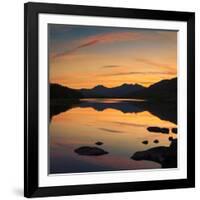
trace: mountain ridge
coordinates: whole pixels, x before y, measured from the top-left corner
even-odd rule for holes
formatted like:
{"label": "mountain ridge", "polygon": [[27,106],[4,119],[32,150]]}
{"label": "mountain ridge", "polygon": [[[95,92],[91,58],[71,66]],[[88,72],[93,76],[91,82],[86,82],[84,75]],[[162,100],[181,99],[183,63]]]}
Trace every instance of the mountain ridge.
{"label": "mountain ridge", "polygon": [[174,77],[176,78],[162,80],[153,84],[148,87],[145,87],[136,83],[137,84],[129,84],[125,83],[121,85],[109,88],[103,85],[97,85],[90,89],[83,88],[81,89],[73,89],[68,87],[53,83],[50,84],[50,97],[53,98],[107,98],[138,98],[145,99],[158,100],[169,99],[175,101],[177,98],[177,77]]}
{"label": "mountain ridge", "polygon": [[145,87],[142,86],[138,84],[130,84],[124,83],[124,84],[110,88],[106,87],[102,85],[98,85],[90,89],[78,89],[78,91],[82,93],[83,96],[87,98],[88,97],[100,98],[103,97],[108,98],[112,98],[129,97],[129,95],[133,92],[135,92],[145,88]]}
{"label": "mountain ridge", "polygon": [[164,99],[172,101],[176,101],[177,99],[177,77],[170,79],[165,79],[155,83],[151,85],[147,88],[136,92],[137,93],[132,93],[132,97],[135,98],[139,98],[155,100],[162,100]]}

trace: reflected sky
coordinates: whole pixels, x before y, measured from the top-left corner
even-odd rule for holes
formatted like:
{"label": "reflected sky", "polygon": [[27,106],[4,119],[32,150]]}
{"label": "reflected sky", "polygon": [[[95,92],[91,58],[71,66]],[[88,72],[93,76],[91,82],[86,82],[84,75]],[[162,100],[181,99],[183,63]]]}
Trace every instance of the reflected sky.
{"label": "reflected sky", "polygon": [[[162,120],[147,111],[143,111],[134,113],[125,113],[117,109],[109,108],[99,111],[91,107],[81,107],[77,106],[52,117],[49,128],[50,140],[50,173],[69,173],[116,170],[161,168],[160,164],[150,161],[139,161],[131,160],[130,157],[136,152],[146,150],[153,147],[160,146],[169,146],[171,142],[167,139],[170,135],[176,138],[176,134],[171,133],[165,134],[148,132],[146,128],[150,126],[155,126],[171,128],[176,127],[176,124],[168,121]],[[83,156],[79,155],[74,152],[75,149],[84,146],[94,146],[97,141],[103,142],[103,145],[97,146],[110,153],[109,154],[96,157],[97,156]],[[149,143],[146,145],[141,142],[148,139]],[[152,143],[156,139],[160,140],[158,144]],[[109,102],[109,98],[108,100],[104,102]]]}

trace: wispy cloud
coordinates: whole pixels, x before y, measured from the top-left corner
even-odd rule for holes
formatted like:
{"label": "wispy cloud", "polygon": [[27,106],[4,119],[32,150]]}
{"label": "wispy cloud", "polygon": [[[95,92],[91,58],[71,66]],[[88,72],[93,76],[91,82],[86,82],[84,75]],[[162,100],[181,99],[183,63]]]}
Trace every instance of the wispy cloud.
{"label": "wispy cloud", "polygon": [[117,76],[132,75],[175,75],[175,73],[173,72],[156,72],[152,71],[140,72],[135,71],[133,72],[124,72],[116,73],[102,74],[99,76]]}
{"label": "wispy cloud", "polygon": [[104,65],[106,66],[102,66],[102,68],[117,68],[121,66],[119,65]]}
{"label": "wispy cloud", "polygon": [[167,68],[168,69],[175,69],[167,64],[160,63],[153,61],[149,59],[141,58],[136,58],[135,61],[143,63],[149,65],[156,67],[166,68],[165,69]]}
{"label": "wispy cloud", "polygon": [[86,47],[91,46],[97,43],[99,41],[95,40],[91,40],[93,41],[89,41],[85,43],[75,47],[75,48],[69,50],[63,51],[65,52],[58,53],[53,55],[54,58],[61,57],[66,55],[70,55],[77,51],[79,49]]}
{"label": "wispy cloud", "polygon": [[84,43],[80,45],[77,47],[75,48],[78,49],[86,47],[91,46],[99,42],[97,39],[96,40],[92,40]]}
{"label": "wispy cloud", "polygon": [[[53,57],[56,58],[66,55],[71,54],[75,52],[79,49],[84,48],[95,45],[105,43],[110,43],[124,41],[132,41],[141,39],[145,36],[140,33],[132,32],[111,32],[109,33],[99,34],[87,37],[78,41],[79,45],[78,45],[71,49],[66,50],[60,53],[54,54]],[[66,45],[67,47],[67,44]]]}

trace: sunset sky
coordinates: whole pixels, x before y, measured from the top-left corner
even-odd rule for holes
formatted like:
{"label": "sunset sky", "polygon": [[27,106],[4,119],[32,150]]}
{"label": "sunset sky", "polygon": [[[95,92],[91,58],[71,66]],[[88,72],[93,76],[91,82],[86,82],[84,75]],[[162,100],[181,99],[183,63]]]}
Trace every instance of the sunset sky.
{"label": "sunset sky", "polygon": [[146,86],[148,86],[163,79],[169,79],[177,76],[177,32],[173,31],[162,31],[158,30],[126,28],[106,27],[90,26],[68,25],[61,25],[49,24],[48,30],[49,50],[49,77],[51,83],[58,83],[73,88],[91,88],[97,85],[103,85],[109,87],[118,86],[125,83],[137,83]]}

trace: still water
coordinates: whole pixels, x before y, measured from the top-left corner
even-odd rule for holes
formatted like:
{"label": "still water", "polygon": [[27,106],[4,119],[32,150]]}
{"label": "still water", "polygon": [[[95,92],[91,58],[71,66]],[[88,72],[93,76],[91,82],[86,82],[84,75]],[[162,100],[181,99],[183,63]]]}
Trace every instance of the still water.
{"label": "still water", "polygon": [[[160,163],[145,160],[137,161],[130,158],[135,152],[147,150],[153,147],[164,146],[170,146],[169,136],[176,138],[176,134],[173,134],[170,130],[169,134],[149,132],[146,127],[153,126],[172,128],[177,127],[176,122],[166,117],[160,117],[159,112],[152,112],[152,108],[148,110],[147,106],[143,106],[142,101],[138,100],[123,99],[82,99],[80,102],[72,106],[63,107],[63,109],[59,108],[59,112],[52,114],[49,126],[49,154],[50,158],[49,173],[71,173],[88,172],[105,171],[122,170],[145,169],[161,168]],[[74,150],[82,146],[96,147],[100,148],[108,152],[108,154],[97,156],[87,156],[77,154]],[[99,146],[95,144],[97,142],[102,142],[103,144]],[[144,139],[148,141],[148,144],[143,144]],[[158,143],[152,142],[157,139]],[[152,113],[159,113],[156,115]]]}

